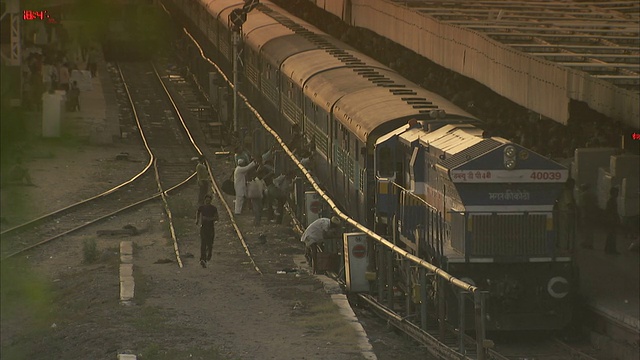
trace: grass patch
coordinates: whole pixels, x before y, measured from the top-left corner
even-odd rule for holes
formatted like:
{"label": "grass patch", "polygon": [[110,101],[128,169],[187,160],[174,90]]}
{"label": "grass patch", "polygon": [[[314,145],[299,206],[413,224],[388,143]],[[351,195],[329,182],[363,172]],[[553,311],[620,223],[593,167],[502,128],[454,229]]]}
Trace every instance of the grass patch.
{"label": "grass patch", "polygon": [[176,197],[172,197],[168,198],[168,204],[172,213],[174,220],[179,219],[187,218],[191,219],[195,219],[195,214],[197,209],[192,201],[187,199],[190,197],[184,196],[180,196]]}
{"label": "grass patch", "polygon": [[100,255],[95,238],[88,238],[83,241],[83,263],[88,264],[94,263],[98,259]]}
{"label": "grass patch", "polygon": [[0,351],[2,359],[25,359],[29,358],[28,354],[32,351],[33,343],[32,338],[44,338],[49,331],[55,315],[51,310],[50,305],[52,297],[51,290],[46,281],[33,272],[27,264],[15,259],[4,259],[1,263],[1,275],[0,300],[1,304],[0,308],[2,321],[2,334],[13,340],[4,343]]}
{"label": "grass patch", "polygon": [[147,331],[150,329],[159,329],[164,327],[165,323],[164,317],[160,308],[156,307],[148,306],[144,306],[141,310],[140,316],[134,319],[132,325],[141,331]]}
{"label": "grass patch", "polygon": [[140,306],[144,304],[149,295],[150,290],[153,288],[153,285],[150,278],[144,274],[142,270],[138,267],[134,265],[133,273],[135,285],[135,302]]}
{"label": "grass patch", "polygon": [[0,262],[1,266],[1,270],[0,274],[1,278],[0,296],[2,305],[0,308],[3,321],[6,319],[18,314],[30,314],[37,318],[47,318],[44,315],[48,313],[48,307],[51,300],[50,295],[51,290],[44,280],[42,279],[28,267],[26,263],[17,261],[12,259],[5,259]]}

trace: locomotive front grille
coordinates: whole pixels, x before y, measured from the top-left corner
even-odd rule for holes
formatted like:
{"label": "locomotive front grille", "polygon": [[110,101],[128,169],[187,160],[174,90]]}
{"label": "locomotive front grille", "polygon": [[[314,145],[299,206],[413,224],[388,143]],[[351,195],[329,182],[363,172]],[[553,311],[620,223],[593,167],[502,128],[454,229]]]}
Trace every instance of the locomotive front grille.
{"label": "locomotive front grille", "polygon": [[547,215],[540,214],[497,215],[472,215],[470,255],[481,256],[521,256],[542,255],[546,253],[546,229]]}

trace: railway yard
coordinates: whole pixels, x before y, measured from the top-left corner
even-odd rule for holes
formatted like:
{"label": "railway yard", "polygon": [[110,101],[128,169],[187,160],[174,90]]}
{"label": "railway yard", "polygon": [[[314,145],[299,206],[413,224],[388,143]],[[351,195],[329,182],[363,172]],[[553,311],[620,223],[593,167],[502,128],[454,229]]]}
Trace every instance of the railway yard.
{"label": "railway yard", "polygon": [[[362,359],[358,333],[338,311],[328,290],[301,263],[303,250],[291,226],[266,223],[254,228],[248,213],[234,218],[254,259],[248,257],[223,205],[216,199],[222,217],[217,226],[213,260],[207,269],[199,267],[199,236],[194,222],[197,187],[193,181],[183,188],[169,193],[168,199],[179,238],[181,267],[176,258],[161,201],[156,199],[105,219],[94,225],[13,256],[29,260],[29,269],[3,259],[3,286],[6,290],[16,282],[38,277],[32,286],[11,288],[28,299],[21,303],[3,299],[2,358],[31,358],[104,359],[127,353],[150,359],[301,359],[305,358]],[[25,150],[35,187],[4,187],[2,191],[4,222],[3,231],[25,221],[45,215],[108,190],[133,178],[146,167],[149,157],[135,132],[120,141],[107,145],[87,144],[84,139],[89,130],[84,122],[87,113],[69,115],[62,123],[64,136],[59,140],[35,140]],[[368,333],[377,334],[370,338],[379,359],[394,358],[400,352],[409,358],[422,357],[426,352],[394,332],[368,312],[361,312],[369,321]],[[134,242],[135,295],[130,306],[122,306],[119,300],[120,241]],[[50,227],[31,237],[41,239],[78,226],[78,222],[101,216],[81,208],[62,218],[43,220]],[[129,197],[136,192],[135,182],[114,194],[120,207],[154,196],[155,190]],[[15,242],[4,241],[12,236],[3,233],[3,257],[36,244],[26,232]],[[171,136],[154,133],[149,142],[161,168],[171,167],[158,152],[165,151]],[[229,174],[232,161],[226,156],[212,157],[210,163],[212,174]],[[87,262],[86,243],[96,243],[96,258]],[[123,89],[116,86],[122,105],[110,104],[126,111],[127,99]],[[188,170],[182,169],[183,178],[189,177],[196,164],[187,157]],[[137,181],[155,184],[152,173]],[[109,63],[109,74],[117,81],[117,69]],[[173,187],[176,176],[173,171],[165,180]],[[86,105],[100,106],[99,99],[86,99]],[[259,243],[259,233],[267,233],[267,244]],[[127,232],[125,226],[134,226],[138,231],[134,236]],[[123,129],[134,129],[136,124],[122,122]],[[101,208],[114,201],[103,199],[99,201]],[[32,291],[43,296],[32,298],[26,294]],[[38,120],[29,122],[38,133]],[[33,207],[23,206],[33,201],[39,205]],[[180,130],[177,125],[170,128],[177,134]],[[182,135],[176,142],[188,143]],[[144,126],[154,127],[150,118]],[[103,74],[104,81],[114,81]],[[7,214],[10,208],[21,209]],[[202,135],[194,136],[203,143]]]}
{"label": "railway yard", "polygon": [[[219,93],[225,82],[217,76],[217,94],[202,82],[214,68],[221,71],[195,28],[176,26],[176,38],[167,39],[167,51],[147,61],[128,62],[99,57],[97,77],[89,78],[81,95],[79,112],[61,111],[59,134],[49,136],[41,112],[31,108],[24,113],[21,139],[10,148],[12,159],[20,159],[29,172],[31,184],[5,182],[7,162],[3,162],[1,197],[2,316],[0,357],[8,359],[213,359],[225,360],[300,359],[520,359],[552,360],[575,359],[627,360],[638,355],[638,255],[627,250],[635,239],[631,235],[619,237],[617,263],[610,256],[576,247],[571,255],[580,269],[582,297],[575,302],[574,321],[560,330],[500,332],[479,330],[473,321],[444,321],[442,282],[435,282],[436,271],[426,271],[407,261],[412,255],[384,251],[374,256],[379,276],[374,282],[381,291],[349,294],[344,268],[334,265],[316,275],[305,259],[304,244],[299,241],[305,220],[295,217],[305,205],[292,194],[282,225],[265,218],[256,226],[249,206],[238,216],[233,211],[235,197],[221,191],[222,183],[231,177],[235,165],[234,150],[240,140],[224,126],[230,121],[231,91]],[[576,106],[567,126],[546,119],[512,127],[507,119],[531,117],[532,113],[492,94],[481,104],[482,87],[464,90],[470,81],[442,74],[422,80],[421,85],[444,88],[447,98],[486,121],[491,134],[507,137],[569,167],[576,147],[617,147],[618,135],[635,133],[633,128],[597,115],[586,128],[579,125],[581,117],[596,114]],[[195,225],[198,191],[194,170],[199,154],[206,156],[215,204],[219,212],[212,261],[201,267],[199,226]],[[310,4],[291,2],[288,10],[330,33],[369,49],[369,54],[388,53],[394,45],[377,38],[363,45],[372,34],[348,28]],[[299,161],[290,162],[289,134],[266,128],[251,132],[241,129],[255,158],[275,143],[279,168],[293,168],[305,190],[314,190],[315,180]],[[473,295],[477,289],[468,277],[459,285],[451,278],[448,285],[465,286],[468,293],[455,288],[463,307],[450,307],[465,319],[484,316],[484,298]],[[245,126],[260,128],[274,113],[262,113],[250,103],[241,106]],[[348,220],[345,233],[361,230],[330,201],[312,212],[332,210]],[[405,48],[394,65],[404,77],[411,72]],[[604,246],[604,230],[596,228],[596,249]],[[471,306],[464,306],[464,296],[472,292]],[[80,56],[79,70],[89,69]],[[554,283],[545,288],[554,297]],[[412,283],[402,283],[404,271]],[[242,92],[240,102],[248,101]]]}

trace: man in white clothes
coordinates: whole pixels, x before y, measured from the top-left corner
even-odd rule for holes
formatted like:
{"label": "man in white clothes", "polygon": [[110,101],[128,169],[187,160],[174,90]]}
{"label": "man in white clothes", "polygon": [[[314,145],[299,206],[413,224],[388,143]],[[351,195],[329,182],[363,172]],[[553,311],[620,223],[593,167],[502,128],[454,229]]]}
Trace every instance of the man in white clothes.
{"label": "man in white clothes", "polygon": [[239,159],[236,167],[234,171],[234,185],[236,196],[235,203],[235,207],[234,211],[235,215],[240,215],[242,211],[243,206],[246,195],[247,186],[246,183],[246,177],[247,173],[257,167],[258,165],[257,161],[253,161],[247,165],[245,159]]}

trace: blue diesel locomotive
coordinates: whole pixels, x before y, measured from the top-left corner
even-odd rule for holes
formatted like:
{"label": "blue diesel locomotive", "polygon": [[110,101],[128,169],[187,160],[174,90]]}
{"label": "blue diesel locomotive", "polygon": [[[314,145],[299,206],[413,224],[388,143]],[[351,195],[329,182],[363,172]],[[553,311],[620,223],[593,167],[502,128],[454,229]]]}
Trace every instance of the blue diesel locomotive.
{"label": "blue diesel locomotive", "polygon": [[[239,45],[241,89],[266,116],[270,126],[280,133],[285,133],[296,123],[316,145],[314,175],[350,216],[416,255],[489,292],[486,329],[556,329],[565,326],[571,317],[571,297],[574,280],[572,259],[558,232],[558,216],[554,215],[554,205],[568,176],[567,168],[502,138],[484,136],[478,119],[439,95],[421,88],[388,67],[327,35],[312,25],[291,15],[268,1],[262,1],[250,12],[240,30],[242,40]],[[206,43],[208,55],[218,61],[225,71],[230,70],[233,56],[231,13],[246,3],[239,0],[165,0],[166,4],[181,15],[188,27],[199,29],[198,39]]]}
{"label": "blue diesel locomotive", "polygon": [[[568,177],[567,169],[555,162],[501,138],[483,136],[483,131],[473,125],[445,125],[434,130],[428,128],[429,124],[415,121],[378,140],[376,146],[376,177],[379,189],[376,203],[378,227],[414,253],[469,283],[489,292],[487,320],[487,329],[556,329],[564,327],[571,319],[572,305],[571,287],[574,281],[574,271],[568,235],[554,230],[562,225],[554,206]],[[435,223],[436,214],[442,214],[442,223]]]}

